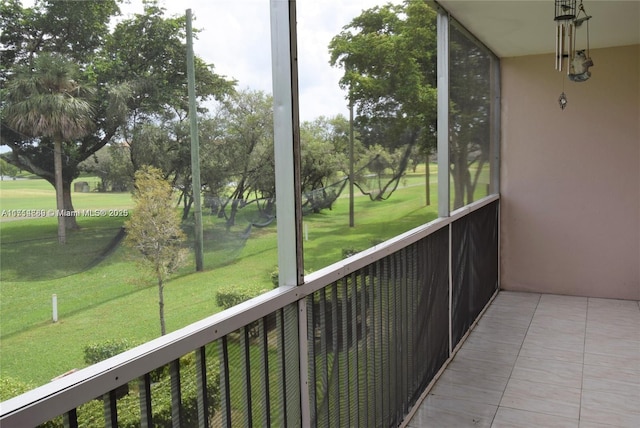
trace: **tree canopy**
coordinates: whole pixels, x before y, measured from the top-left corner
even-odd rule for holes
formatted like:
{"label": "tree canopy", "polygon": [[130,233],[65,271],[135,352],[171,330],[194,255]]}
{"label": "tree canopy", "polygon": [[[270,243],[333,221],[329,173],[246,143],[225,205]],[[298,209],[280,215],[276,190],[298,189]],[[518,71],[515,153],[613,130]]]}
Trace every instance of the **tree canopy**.
{"label": "tree canopy", "polygon": [[79,84],[76,78],[78,71],[74,64],[62,57],[55,54],[44,53],[33,60],[33,68],[21,67],[16,74],[15,78],[10,81],[7,88],[7,105],[4,111],[5,121],[17,131],[29,137],[52,139],[54,146],[54,172],[53,177],[45,171],[46,178],[54,185],[56,192],[56,203],[58,222],[58,241],[62,244],[66,243],[66,229],[77,227],[75,215],[67,216],[65,214],[62,167],[62,146],[63,142],[82,137],[90,133],[93,127],[93,106],[91,100],[93,92],[92,88]]}
{"label": "tree canopy", "polygon": [[[164,17],[164,10],[153,1],[145,2],[144,12],[110,26],[113,18],[119,15],[120,0],[73,2],[42,0],[35,3],[33,7],[23,7],[19,0],[9,0],[0,4],[0,22],[4,30],[0,36],[1,60],[0,87],[9,87],[12,80],[17,79],[21,68],[33,68],[38,57],[51,53],[76,63],[80,72],[77,81],[94,86],[92,131],[87,135],[64,139],[62,146],[62,175],[65,210],[73,211],[70,189],[71,181],[80,174],[79,164],[109,143],[125,141],[134,144],[135,128],[142,123],[159,120],[181,120],[185,118],[188,104],[186,70],[185,17]],[[44,178],[54,175],[53,137],[14,128],[6,119],[13,98],[4,96],[5,88],[0,107],[0,142],[10,147],[12,154],[3,156],[7,162]],[[234,82],[214,73],[212,65],[207,65],[201,58],[196,58],[197,91],[201,102],[212,97],[221,99],[233,89]]]}
{"label": "tree canopy", "polygon": [[[357,109],[356,126],[365,147],[374,148],[381,156],[373,157],[381,168],[383,158],[387,165],[388,183],[382,181],[372,196],[383,200],[395,186],[409,164],[415,164],[415,155],[420,154],[425,161],[436,147],[437,103],[437,46],[436,13],[426,2],[408,0],[399,5],[388,4],[365,10],[332,39],[329,46],[331,65],[345,70],[339,84],[348,91],[348,99]],[[454,184],[454,209],[473,201],[480,174],[488,158],[489,147],[488,126],[489,102],[489,54],[453,24],[450,39],[450,130],[450,171]]]}
{"label": "tree canopy", "polygon": [[[345,70],[339,84],[348,91],[348,100],[357,108],[356,128],[365,147],[377,147],[388,152],[389,158],[397,161],[390,179],[371,195],[376,199],[385,199],[396,186],[405,171],[415,147],[420,147],[425,155],[430,153],[435,144],[436,102],[436,44],[435,11],[423,2],[409,1],[399,5],[388,4],[365,10],[351,21],[329,44],[330,63]],[[401,157],[393,155],[400,149]]]}
{"label": "tree canopy", "polygon": [[490,57],[486,51],[473,40],[461,29],[453,25],[450,32],[450,53],[452,66],[450,73],[450,125],[449,129],[450,143],[450,171],[453,178],[454,190],[454,198],[452,208],[456,209],[474,200],[476,190],[482,170],[489,160],[490,148],[489,100],[490,90]]}

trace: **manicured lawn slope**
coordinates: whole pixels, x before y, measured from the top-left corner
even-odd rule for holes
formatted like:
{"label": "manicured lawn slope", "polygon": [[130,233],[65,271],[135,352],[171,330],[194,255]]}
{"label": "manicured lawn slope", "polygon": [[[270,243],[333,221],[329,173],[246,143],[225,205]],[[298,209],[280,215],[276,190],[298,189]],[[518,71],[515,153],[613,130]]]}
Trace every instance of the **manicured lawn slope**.
{"label": "manicured lawn slope", "polygon": [[[134,343],[141,343],[159,336],[157,287],[153,279],[134,259],[134,254],[120,244],[108,251],[125,218],[77,218],[82,230],[70,232],[67,246],[57,245],[55,218],[8,221],[0,221],[0,272],[2,279],[0,290],[0,354],[1,374],[39,385],[68,370],[83,367],[83,349],[87,344],[115,338],[125,338]],[[205,272],[195,273],[193,265],[183,268],[165,286],[165,312],[168,331],[175,330],[219,311],[215,297],[219,287],[272,287],[271,274],[277,267],[276,222],[264,228],[253,227],[249,235],[245,234],[247,222],[241,217],[237,225],[227,231],[221,219],[205,215]],[[432,206],[424,205],[424,176],[419,174],[410,176],[388,201],[374,202],[363,196],[356,197],[355,228],[348,227],[348,198],[340,198],[332,209],[304,217],[309,240],[304,241],[305,270],[315,270],[341,259],[343,248],[360,250],[436,218],[435,184],[432,185]],[[18,181],[1,183],[1,209],[47,208],[41,205],[53,201],[53,187],[38,179],[39,185],[25,181],[25,188],[44,193],[19,201],[23,194]],[[131,208],[132,204],[129,194],[73,194],[76,209],[89,208]],[[58,301],[59,323],[51,323],[51,295],[56,293]],[[187,232],[192,232],[192,226],[185,224]]]}

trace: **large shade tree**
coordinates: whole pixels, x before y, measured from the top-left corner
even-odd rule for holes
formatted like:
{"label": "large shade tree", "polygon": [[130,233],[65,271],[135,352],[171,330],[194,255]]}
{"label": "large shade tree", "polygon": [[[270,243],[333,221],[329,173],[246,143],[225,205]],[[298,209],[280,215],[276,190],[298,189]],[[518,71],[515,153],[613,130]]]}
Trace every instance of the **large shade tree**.
{"label": "large shade tree", "polygon": [[90,97],[94,93],[87,87],[83,87],[77,79],[79,73],[76,66],[62,56],[49,54],[42,54],[33,61],[33,67],[22,66],[7,86],[6,99],[6,106],[3,110],[3,118],[13,131],[37,140],[42,148],[50,148],[50,142],[53,142],[53,175],[49,168],[38,169],[39,174],[54,185],[56,192],[56,202],[58,221],[58,241],[63,245],[66,241],[66,232],[65,217],[70,219],[69,227],[73,227],[74,216],[64,216],[63,174],[62,169],[63,144],[86,136],[93,128],[94,113]]}
{"label": "large shade tree", "polygon": [[[144,12],[110,26],[111,18],[119,14],[120,0],[74,2],[39,0],[31,7],[22,7],[20,1],[9,0],[0,4],[0,25],[4,30],[0,35],[0,63],[0,87],[6,87],[17,75],[16,70],[22,66],[31,67],[34,60],[49,52],[64,56],[77,64],[82,74],[79,80],[90,83],[96,89],[92,130],[89,134],[66,142],[62,175],[65,211],[73,211],[71,200],[71,183],[80,173],[80,164],[110,142],[125,142],[135,145],[136,129],[141,124],[185,119],[187,106],[185,17],[172,18],[164,16],[164,10],[153,1],[146,1]],[[0,142],[10,148],[12,153],[4,159],[22,169],[43,177],[53,174],[53,151],[41,140],[18,131],[1,120]],[[233,83],[215,74],[212,66],[196,57],[197,90],[201,101],[213,96],[221,97],[233,88]],[[0,117],[4,118],[7,105],[4,95],[0,104]],[[67,218],[67,223],[75,222],[75,217]]]}
{"label": "large shade tree", "polygon": [[[203,184],[206,189],[206,205],[213,213],[225,218],[229,227],[234,226],[241,209],[247,206],[254,206],[259,216],[251,221],[253,225],[264,225],[273,220],[275,213],[275,169],[272,110],[273,101],[271,96],[261,91],[249,90],[239,90],[222,102],[213,116],[204,118],[200,123],[201,164]],[[301,185],[304,196],[304,209],[310,211],[318,211],[324,208],[330,208],[344,186],[348,172],[348,122],[342,115],[330,118],[322,117],[301,124]]]}
{"label": "large shade tree", "polygon": [[191,156],[190,133],[188,121],[176,119],[161,121],[141,120],[135,126],[129,151],[130,160],[134,170],[138,169],[143,165],[153,166],[161,170],[165,178],[171,180],[172,186],[180,190],[179,200],[183,206],[183,220],[188,217],[194,196],[191,187]]}
{"label": "large shade tree", "polygon": [[349,102],[354,105],[358,113],[355,124],[363,144],[367,147],[386,150],[387,160],[395,162],[391,169],[391,178],[385,183],[380,183],[375,199],[386,199],[404,174],[417,147],[421,150],[426,160],[435,145],[436,101],[436,12],[423,1],[408,1],[398,5],[388,4],[365,10],[351,21],[343,30],[331,40],[329,47],[331,65],[342,68],[344,73],[340,81],[341,87],[347,89]]}
{"label": "large shade tree", "polygon": [[101,180],[97,191],[104,192],[112,191],[117,192],[123,192],[131,189],[134,176],[133,166],[131,162],[130,149],[126,143],[113,143],[102,148],[91,157],[82,162],[80,165],[81,170],[90,175],[98,177]]}
{"label": "large shade tree", "polygon": [[[226,180],[234,183],[223,199],[220,213],[226,218],[228,227],[235,225],[237,211],[251,200],[262,199],[273,199],[275,195],[273,140],[273,98],[262,91],[248,89],[239,91],[223,102],[216,113],[216,119],[221,127],[216,157],[224,159],[224,163],[218,162],[225,172]],[[206,167],[203,171],[204,181],[214,181]]]}
{"label": "large shade tree", "polygon": [[[154,121],[185,120],[188,112],[186,28],[186,16],[165,16],[165,10],[153,1],[146,1],[144,5],[144,11],[118,22],[113,31],[106,40],[104,50],[105,54],[96,58],[94,68],[98,81],[108,83],[112,81],[129,82],[134,94],[129,100],[130,112],[127,137],[132,137],[136,125],[149,120]],[[196,55],[194,62],[196,81],[196,93],[199,101],[215,98],[221,100],[232,91],[236,82],[214,73],[214,66]],[[205,110],[200,104],[200,112]],[[193,29],[197,36],[198,30]]]}
{"label": "large shade tree", "polygon": [[[302,123],[300,128],[301,150],[301,187],[303,194],[302,208],[306,212],[317,212],[325,208],[331,208],[334,202],[338,198],[348,182],[349,168],[349,122],[344,116],[339,115],[332,117],[319,117],[312,121],[306,121]],[[361,146],[357,144],[356,152],[361,152]]]}
{"label": "large shade tree", "polygon": [[[6,161],[21,169],[42,177],[54,184],[55,164],[62,163],[62,191],[57,191],[57,196],[63,198],[63,211],[70,212],[74,210],[71,200],[71,182],[79,173],[77,165],[107,143],[114,135],[123,118],[121,106],[124,93],[121,86],[113,85],[97,86],[88,71],[88,66],[98,53],[108,34],[108,25],[110,17],[120,12],[115,0],[96,2],[67,2],[37,1],[33,7],[23,7],[19,0],[9,0],[0,4],[0,27],[4,28],[0,35],[0,86],[3,92],[0,103],[0,143],[9,147],[12,153],[2,156]],[[73,106],[74,113],[69,109],[55,113],[50,111],[48,117],[76,117],[76,123],[67,122],[64,126],[67,130],[64,135],[64,156],[54,163],[54,136],[28,130],[24,123],[18,124],[9,119],[11,109],[30,108],[38,98],[33,96],[28,100],[19,98],[43,90],[43,79],[48,80],[47,85],[56,86],[49,77],[42,76],[44,67],[38,62],[40,56],[54,59],[64,73],[58,76],[59,81],[66,72],[68,80],[65,84],[59,83],[59,101],[63,101],[67,107]],[[77,89],[93,86],[96,92],[90,103],[92,123],[88,125],[80,116],[81,102],[87,102]],[[77,228],[76,217],[65,217],[66,228]],[[29,83],[42,82],[29,89]],[[81,128],[89,132],[77,132]],[[76,70],[70,63],[77,64]],[[11,107],[21,102],[21,106]],[[50,100],[57,99],[51,95]]]}
{"label": "large shade tree", "polygon": [[[399,179],[417,151],[427,160],[436,146],[437,103],[436,78],[436,12],[424,1],[409,0],[397,5],[389,4],[365,10],[348,24],[330,43],[331,64],[345,69],[340,85],[347,89],[350,101],[357,107],[358,117],[356,121],[362,141],[368,147],[380,146],[387,151],[385,162],[398,162],[394,168],[385,168],[392,173],[392,179]],[[489,132],[490,54],[456,26],[452,24],[450,34],[450,50],[449,169],[453,182],[454,194],[452,209],[473,201],[479,192],[478,185],[486,171],[485,166],[489,159]],[[427,193],[429,189],[429,170],[427,169]]]}
{"label": "large shade tree", "polygon": [[[129,113],[126,125],[121,128],[122,137],[129,143],[132,164],[136,170],[143,165],[152,165],[162,170],[164,176],[171,179],[173,185],[180,189],[180,199],[183,204],[183,218],[187,218],[195,196],[191,184],[190,134],[188,116],[188,100],[186,60],[186,20],[185,16],[167,17],[163,8],[150,0],[144,4],[144,12],[125,19],[117,24],[105,47],[110,56],[101,57],[98,67],[107,78],[129,82],[133,93],[129,100]],[[198,113],[206,113],[203,101],[212,99],[221,100],[234,92],[235,81],[227,79],[213,72],[213,66],[196,56],[194,60]]]}
{"label": "large shade tree", "polygon": [[450,32],[450,60],[453,65],[450,71],[450,124],[449,131],[450,171],[454,187],[452,208],[456,209],[474,201],[476,197],[487,193],[487,188],[478,188],[482,178],[486,184],[489,180],[487,174],[490,151],[490,102],[489,97],[491,89],[490,75],[491,59],[487,51],[457,26],[453,25]]}

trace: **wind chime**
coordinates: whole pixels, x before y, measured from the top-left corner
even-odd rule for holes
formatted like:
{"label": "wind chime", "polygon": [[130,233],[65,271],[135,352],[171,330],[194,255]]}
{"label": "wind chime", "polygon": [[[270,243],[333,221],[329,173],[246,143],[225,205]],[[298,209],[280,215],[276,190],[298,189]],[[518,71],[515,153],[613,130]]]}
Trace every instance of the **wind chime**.
{"label": "wind chime", "polygon": [[[577,0],[555,0],[556,41],[555,52],[555,70],[562,72],[566,70],[568,78],[572,81],[577,82],[583,82],[590,78],[591,73],[588,69],[593,66],[593,62],[590,57],[589,46],[589,21],[592,17],[587,15],[581,0],[579,6],[576,7]],[[586,49],[577,49],[578,29],[580,29],[586,21]],[[564,110],[568,102],[564,90],[558,100],[560,107]]]}

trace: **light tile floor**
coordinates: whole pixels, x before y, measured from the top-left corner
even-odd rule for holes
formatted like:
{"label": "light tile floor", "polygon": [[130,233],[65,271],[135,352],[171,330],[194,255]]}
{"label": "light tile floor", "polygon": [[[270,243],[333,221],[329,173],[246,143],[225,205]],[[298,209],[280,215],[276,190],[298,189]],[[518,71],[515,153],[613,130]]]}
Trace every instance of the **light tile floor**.
{"label": "light tile floor", "polygon": [[434,427],[536,427],[572,427],[577,428],[640,427],[640,302],[502,291],[498,294],[409,423],[411,428]]}

